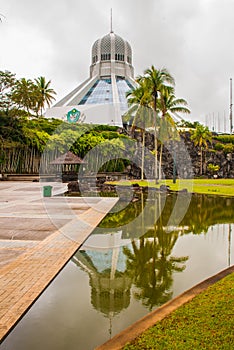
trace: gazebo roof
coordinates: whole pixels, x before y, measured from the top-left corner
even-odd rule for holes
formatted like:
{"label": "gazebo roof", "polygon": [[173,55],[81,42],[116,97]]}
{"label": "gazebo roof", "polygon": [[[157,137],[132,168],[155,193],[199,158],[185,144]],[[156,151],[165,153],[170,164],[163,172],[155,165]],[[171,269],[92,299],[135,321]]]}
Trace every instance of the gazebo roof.
{"label": "gazebo roof", "polygon": [[82,164],[85,162],[82,159],[73,153],[69,151],[68,152],[62,155],[49,163],[53,165],[68,164]]}

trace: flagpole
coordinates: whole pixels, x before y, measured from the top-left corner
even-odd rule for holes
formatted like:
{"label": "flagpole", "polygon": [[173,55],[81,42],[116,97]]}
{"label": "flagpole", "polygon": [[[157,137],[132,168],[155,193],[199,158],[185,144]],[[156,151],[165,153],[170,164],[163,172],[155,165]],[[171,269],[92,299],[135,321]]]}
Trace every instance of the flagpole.
{"label": "flagpole", "polygon": [[232,78],[230,78],[230,134],[232,134],[233,127],[232,112]]}

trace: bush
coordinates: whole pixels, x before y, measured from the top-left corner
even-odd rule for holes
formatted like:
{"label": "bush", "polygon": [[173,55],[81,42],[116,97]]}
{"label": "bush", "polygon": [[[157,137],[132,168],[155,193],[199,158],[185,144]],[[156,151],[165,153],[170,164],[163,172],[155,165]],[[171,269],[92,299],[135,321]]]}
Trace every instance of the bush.
{"label": "bush", "polygon": [[219,151],[223,150],[224,146],[222,143],[216,143],[214,147],[215,150]]}
{"label": "bush", "polygon": [[225,144],[223,148],[223,150],[225,154],[230,153],[232,153],[234,150],[234,145],[231,143],[227,143],[229,144]]}
{"label": "bush", "polygon": [[209,164],[208,164],[207,168],[210,173],[213,174],[214,174],[219,171],[220,167],[221,166],[217,165],[211,163]]}
{"label": "bush", "polygon": [[116,131],[120,128],[117,126],[101,125],[97,125],[96,127],[95,125],[95,130],[98,131]]}
{"label": "bush", "polygon": [[221,142],[226,144],[229,143],[234,144],[234,135],[219,135],[215,137],[215,139]]}

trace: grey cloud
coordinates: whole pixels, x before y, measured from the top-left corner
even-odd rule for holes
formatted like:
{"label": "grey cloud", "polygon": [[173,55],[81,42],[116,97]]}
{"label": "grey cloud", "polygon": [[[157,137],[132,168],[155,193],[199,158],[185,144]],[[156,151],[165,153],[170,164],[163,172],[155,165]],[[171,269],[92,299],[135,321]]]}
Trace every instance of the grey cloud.
{"label": "grey cloud", "polygon": [[[49,44],[48,63],[44,62],[45,70],[41,74],[51,79],[54,87],[58,92],[58,98],[62,96],[72,89],[89,75],[90,56],[91,46],[95,40],[109,32],[110,28],[110,8],[113,7],[113,28],[115,32],[129,41],[133,49],[133,60],[136,75],[143,73],[144,69],[153,64],[158,68],[167,67],[176,80],[176,90],[178,97],[182,97],[188,100],[192,113],[190,119],[204,121],[205,116],[213,112],[223,114],[224,109],[228,113],[229,78],[234,75],[234,51],[232,47],[232,34],[234,30],[234,22],[232,18],[234,7],[234,2],[227,0],[166,0],[125,0],[95,1],[59,0],[52,2],[45,0],[38,1],[26,0],[4,0],[0,10],[7,18],[0,25],[0,30],[5,25],[4,34],[10,30],[21,31],[32,28],[35,32],[35,40],[40,46],[41,53]],[[9,43],[5,39],[2,54],[4,58],[3,62],[7,62],[8,45],[15,44],[18,54],[25,55],[19,42]],[[27,75],[27,64],[20,69]],[[39,55],[38,60],[44,60],[45,54]],[[18,68],[17,59],[16,54],[14,67]],[[6,65],[0,69],[9,69]],[[46,46],[42,45],[46,39]]]}

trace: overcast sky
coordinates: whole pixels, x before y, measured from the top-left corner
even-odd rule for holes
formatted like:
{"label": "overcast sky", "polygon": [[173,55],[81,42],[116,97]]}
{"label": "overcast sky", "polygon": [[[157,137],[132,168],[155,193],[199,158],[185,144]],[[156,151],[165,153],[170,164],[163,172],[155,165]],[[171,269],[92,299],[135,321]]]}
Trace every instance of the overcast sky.
{"label": "overcast sky", "polygon": [[[234,22],[233,18],[234,10],[234,0],[88,0],[58,0],[54,1],[42,0],[0,0],[0,13],[5,16],[0,24],[0,70],[9,70],[17,75],[17,79],[22,77],[34,79],[41,75],[52,81],[52,86],[57,93],[57,101],[89,76],[89,68],[91,60],[91,47],[96,39],[105,35],[110,31],[110,8],[113,8],[113,29],[115,33],[121,36],[131,44],[133,51],[133,63],[135,70],[135,76],[143,74],[144,70],[153,64],[157,68],[167,68],[174,77],[176,82],[176,95],[187,100],[192,113],[187,119],[195,121],[207,122],[211,128],[215,125],[216,129],[229,130],[229,94],[230,78],[234,76]],[[226,115],[226,123],[223,122]]]}

